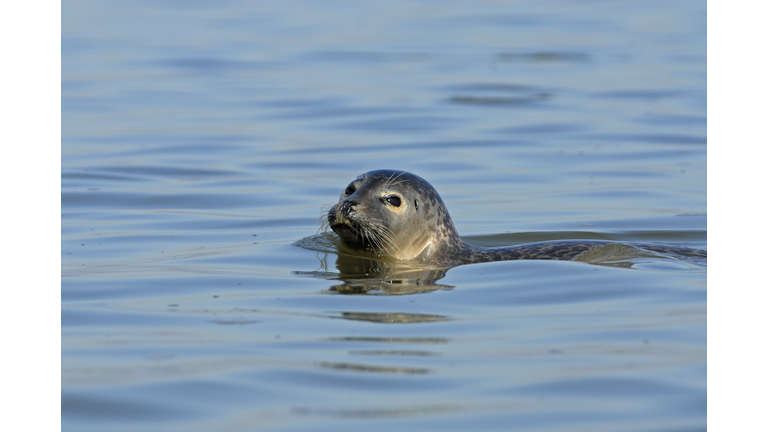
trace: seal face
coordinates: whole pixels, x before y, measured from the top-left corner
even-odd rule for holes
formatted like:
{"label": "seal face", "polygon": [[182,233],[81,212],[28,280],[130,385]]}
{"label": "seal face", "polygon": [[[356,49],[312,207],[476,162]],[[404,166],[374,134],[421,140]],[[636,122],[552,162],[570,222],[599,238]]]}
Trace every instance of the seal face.
{"label": "seal face", "polygon": [[354,251],[370,253],[399,260],[415,260],[432,261],[436,250],[447,239],[458,239],[458,235],[439,195],[427,181],[415,175],[403,171],[387,170],[378,170],[363,174],[348,185],[341,195],[338,203],[328,211],[328,221],[332,230],[337,234],[345,247]]}
{"label": "seal face", "polygon": [[[530,259],[569,260],[594,247],[606,245],[615,242],[591,240],[564,240],[530,243],[511,247],[489,248],[476,247],[465,242],[459,237],[445,205],[436,190],[425,180],[413,174],[396,170],[376,170],[363,174],[350,183],[341,194],[339,201],[329,211],[327,217],[330,227],[338,236],[344,247],[355,252],[374,254],[379,258],[413,262],[448,267],[472,263],[507,260]],[[655,245],[637,245],[642,248],[657,252],[706,258],[706,251]]]}

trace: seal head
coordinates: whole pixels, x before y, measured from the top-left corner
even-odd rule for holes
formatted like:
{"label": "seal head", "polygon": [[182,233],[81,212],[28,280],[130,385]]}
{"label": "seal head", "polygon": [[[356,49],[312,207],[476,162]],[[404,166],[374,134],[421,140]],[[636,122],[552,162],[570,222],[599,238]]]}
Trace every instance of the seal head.
{"label": "seal head", "polygon": [[437,192],[427,181],[413,174],[395,170],[377,170],[363,174],[350,183],[342,193],[338,203],[328,211],[328,221],[331,228],[339,237],[343,246],[353,251],[375,254],[378,258],[392,258],[398,260],[412,260],[434,262],[437,254],[452,243],[461,242],[444,204]]}

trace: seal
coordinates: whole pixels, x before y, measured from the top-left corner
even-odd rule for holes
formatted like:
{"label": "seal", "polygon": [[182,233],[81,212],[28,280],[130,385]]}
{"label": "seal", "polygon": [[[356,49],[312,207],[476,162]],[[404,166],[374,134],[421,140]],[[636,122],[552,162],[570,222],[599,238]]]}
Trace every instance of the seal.
{"label": "seal", "polygon": [[[357,253],[371,254],[379,258],[445,267],[451,267],[465,264],[507,260],[571,260],[580,254],[593,248],[616,242],[589,240],[560,240],[530,243],[509,247],[487,248],[470,245],[460,238],[444,203],[435,189],[423,178],[407,172],[395,170],[375,170],[363,174],[350,183],[342,193],[338,202],[328,210],[327,220],[330,227],[338,236],[343,247]],[[654,252],[702,258],[706,258],[706,251],[657,245],[634,245]]]}

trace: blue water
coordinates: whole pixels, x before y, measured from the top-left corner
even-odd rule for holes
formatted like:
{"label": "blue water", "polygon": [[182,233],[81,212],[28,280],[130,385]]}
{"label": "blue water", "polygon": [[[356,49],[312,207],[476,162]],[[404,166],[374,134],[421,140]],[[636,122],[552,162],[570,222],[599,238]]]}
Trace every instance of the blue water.
{"label": "blue water", "polygon": [[440,192],[460,233],[472,244],[498,246],[553,239],[586,238],[707,248],[706,4],[702,2],[390,2],[382,5],[317,2],[82,2],[62,4],[62,312],[62,429],[67,431],[178,430],[426,430],[657,431],[706,429],[707,412],[707,264],[654,255],[610,254],[578,262],[518,261],[476,264],[433,272],[370,274],[371,263],[337,253],[332,233],[318,233],[320,217],[353,178],[366,171],[383,168],[408,170],[426,179]]}

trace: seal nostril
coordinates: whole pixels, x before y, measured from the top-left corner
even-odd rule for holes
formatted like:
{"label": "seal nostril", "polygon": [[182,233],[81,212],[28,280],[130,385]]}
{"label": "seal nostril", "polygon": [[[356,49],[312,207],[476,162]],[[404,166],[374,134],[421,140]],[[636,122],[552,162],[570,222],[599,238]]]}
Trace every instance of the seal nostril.
{"label": "seal nostril", "polygon": [[360,204],[356,201],[352,200],[347,200],[342,203],[340,208],[341,212],[345,217],[349,215],[353,210],[353,207],[357,206]]}

